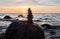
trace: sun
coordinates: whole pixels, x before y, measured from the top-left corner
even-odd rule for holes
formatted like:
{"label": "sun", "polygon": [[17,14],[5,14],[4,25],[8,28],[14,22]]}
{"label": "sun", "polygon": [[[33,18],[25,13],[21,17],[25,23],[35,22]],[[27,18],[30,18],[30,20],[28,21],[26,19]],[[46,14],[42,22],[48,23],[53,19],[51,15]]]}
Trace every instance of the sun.
{"label": "sun", "polygon": [[26,13],[26,10],[23,10],[23,13]]}

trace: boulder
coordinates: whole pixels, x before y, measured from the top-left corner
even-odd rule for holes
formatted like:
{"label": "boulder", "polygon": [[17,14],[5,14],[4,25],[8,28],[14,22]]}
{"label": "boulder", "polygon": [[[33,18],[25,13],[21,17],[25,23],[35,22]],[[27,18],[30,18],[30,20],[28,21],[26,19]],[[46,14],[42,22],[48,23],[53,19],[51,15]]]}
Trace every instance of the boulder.
{"label": "boulder", "polygon": [[14,23],[10,24],[11,25],[7,28],[5,36],[6,36],[6,39],[44,39],[45,38],[43,30],[36,24],[32,23],[32,24],[25,22],[12,22]]}
{"label": "boulder", "polygon": [[4,19],[13,19],[9,16],[5,16]]}

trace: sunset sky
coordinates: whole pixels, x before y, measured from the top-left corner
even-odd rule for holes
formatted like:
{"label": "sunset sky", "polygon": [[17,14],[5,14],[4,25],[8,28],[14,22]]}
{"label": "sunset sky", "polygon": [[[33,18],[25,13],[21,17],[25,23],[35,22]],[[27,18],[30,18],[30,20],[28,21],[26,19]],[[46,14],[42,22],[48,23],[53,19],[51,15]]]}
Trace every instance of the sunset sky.
{"label": "sunset sky", "polygon": [[33,13],[60,13],[60,0],[0,0],[0,13],[27,13],[27,9],[30,8],[31,8]]}

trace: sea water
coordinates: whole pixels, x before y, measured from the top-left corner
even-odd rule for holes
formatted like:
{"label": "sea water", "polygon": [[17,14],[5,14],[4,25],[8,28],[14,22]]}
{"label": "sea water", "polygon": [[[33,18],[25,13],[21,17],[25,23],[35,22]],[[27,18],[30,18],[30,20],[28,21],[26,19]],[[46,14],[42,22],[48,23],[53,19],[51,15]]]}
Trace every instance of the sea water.
{"label": "sea water", "polygon": [[[56,29],[54,28],[54,29],[44,30],[44,33],[45,33],[45,39],[60,39],[60,14],[58,13],[58,14],[33,14],[34,17],[34,20],[37,19],[37,20],[40,20],[40,21],[37,21],[36,22],[34,21],[34,23],[37,23],[38,25],[41,25],[41,23],[45,22],[46,23],[46,22],[53,25],[56,27]],[[0,20],[0,35],[1,33],[5,33],[6,30],[11,23],[13,23],[9,21],[3,21],[3,20]],[[0,19],[4,19],[4,18],[6,15],[11,16],[14,19],[17,18],[19,14],[0,14]],[[51,32],[53,32],[52,35]],[[42,21],[40,22],[40,21]],[[27,16],[27,15],[26,16]],[[55,25],[56,25],[56,26]]]}

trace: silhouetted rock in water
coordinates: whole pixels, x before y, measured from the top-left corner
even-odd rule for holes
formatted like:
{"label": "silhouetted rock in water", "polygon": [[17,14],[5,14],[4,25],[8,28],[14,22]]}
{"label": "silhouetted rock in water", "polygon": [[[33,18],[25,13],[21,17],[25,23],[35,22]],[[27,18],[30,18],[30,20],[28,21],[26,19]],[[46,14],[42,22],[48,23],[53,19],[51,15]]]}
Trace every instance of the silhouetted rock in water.
{"label": "silhouetted rock in water", "polygon": [[35,22],[41,22],[41,20],[32,20]]}
{"label": "silhouetted rock in water", "polygon": [[9,16],[5,16],[4,19],[13,19]]}
{"label": "silhouetted rock in water", "polygon": [[44,39],[45,38],[43,30],[36,24],[32,23],[33,24],[29,23],[28,23],[24,21],[19,21],[21,22],[14,22],[11,24],[10,25],[7,29],[6,32],[5,37],[6,35],[6,39]]}
{"label": "silhouetted rock in water", "polygon": [[18,17],[25,17],[22,15],[18,15]]}
{"label": "silhouetted rock in water", "polygon": [[45,26],[45,29],[51,29],[53,27],[51,25],[47,24],[42,24],[44,25],[40,25],[44,28]]}

